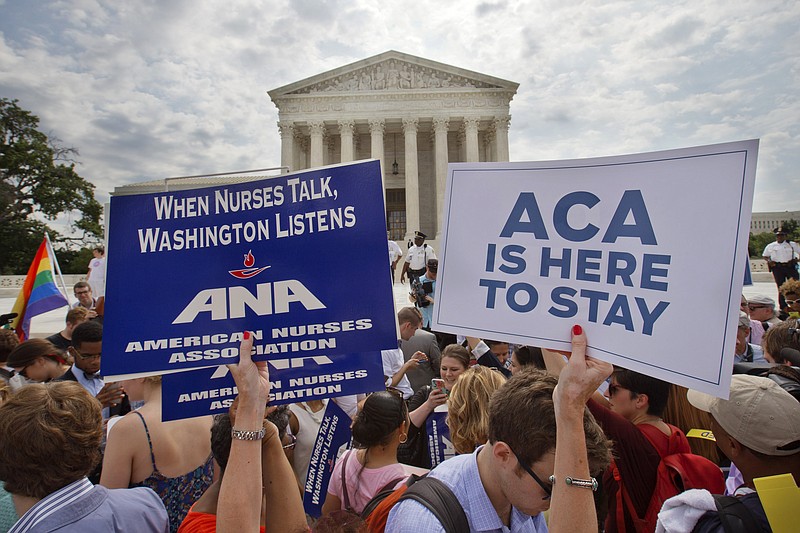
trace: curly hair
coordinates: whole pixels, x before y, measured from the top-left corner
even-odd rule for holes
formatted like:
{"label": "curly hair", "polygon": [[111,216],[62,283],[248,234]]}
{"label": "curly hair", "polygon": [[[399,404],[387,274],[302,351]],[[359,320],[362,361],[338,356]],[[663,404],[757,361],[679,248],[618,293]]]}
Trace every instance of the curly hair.
{"label": "curly hair", "polygon": [[782,295],[791,294],[795,294],[800,295],[800,281],[792,279],[788,279],[779,287],[779,291]]}
{"label": "curly hair", "polygon": [[487,367],[476,365],[463,373],[456,382],[449,394],[447,424],[450,430],[451,441],[457,453],[472,453],[477,445],[483,444],[487,441],[489,432],[489,405],[492,395],[505,384],[506,380],[502,374]]}
{"label": "curly hair", "polygon": [[101,406],[79,383],[68,381],[43,384],[30,384],[22,388],[10,397],[0,408],[0,477],[5,483],[5,489],[13,494],[41,499],[61,488],[91,473],[100,460],[100,446],[103,432]]}

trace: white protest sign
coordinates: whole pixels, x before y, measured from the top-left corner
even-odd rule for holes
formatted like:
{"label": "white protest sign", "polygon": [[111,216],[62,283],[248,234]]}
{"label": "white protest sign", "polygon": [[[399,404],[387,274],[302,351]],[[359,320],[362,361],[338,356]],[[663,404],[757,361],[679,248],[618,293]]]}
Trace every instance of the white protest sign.
{"label": "white protest sign", "polygon": [[728,395],[747,248],[758,144],[758,140],[643,154],[579,160],[520,163],[459,163],[449,165],[438,283],[432,329],[568,351],[572,326],[579,323],[587,332],[591,355],[627,368],[724,398]]}

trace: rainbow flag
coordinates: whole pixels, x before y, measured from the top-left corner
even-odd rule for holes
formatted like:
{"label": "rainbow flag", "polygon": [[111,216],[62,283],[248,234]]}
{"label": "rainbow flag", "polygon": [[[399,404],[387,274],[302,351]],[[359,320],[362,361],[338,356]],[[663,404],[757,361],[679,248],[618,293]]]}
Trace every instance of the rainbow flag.
{"label": "rainbow flag", "polygon": [[21,341],[26,340],[29,336],[30,322],[33,317],[70,304],[55,284],[52,268],[51,257],[54,253],[45,237],[39,248],[28,272],[23,286],[11,311],[19,314],[10,324],[16,331]]}

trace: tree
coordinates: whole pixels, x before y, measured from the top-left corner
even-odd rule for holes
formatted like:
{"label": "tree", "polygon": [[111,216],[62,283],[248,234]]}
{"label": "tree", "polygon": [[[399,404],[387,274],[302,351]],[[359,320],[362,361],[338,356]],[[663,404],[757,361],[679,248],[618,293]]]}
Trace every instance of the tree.
{"label": "tree", "polygon": [[[752,258],[761,258],[766,245],[776,240],[773,232],[763,232],[756,234],[751,233],[749,239],[749,250]],[[787,233],[787,239],[796,242],[800,241],[800,224],[791,218],[790,220],[781,222],[781,225]]]}
{"label": "tree", "polygon": [[[49,231],[53,241],[64,245],[85,244],[90,240],[95,241],[103,236],[100,221],[102,206],[94,197],[94,186],[75,172],[77,150],[60,146],[58,139],[52,139],[38,130],[39,118],[19,107],[16,100],[0,98],[0,240],[0,274],[25,273],[45,231]],[[52,221],[68,212],[71,216],[69,226],[73,234],[69,236],[62,236],[41,220]]]}

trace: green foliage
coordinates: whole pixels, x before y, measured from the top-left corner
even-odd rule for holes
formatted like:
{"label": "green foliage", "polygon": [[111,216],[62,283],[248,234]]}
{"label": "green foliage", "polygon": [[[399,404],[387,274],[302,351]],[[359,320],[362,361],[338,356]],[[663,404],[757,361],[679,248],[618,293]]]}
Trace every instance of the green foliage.
{"label": "green foliage", "polygon": [[88,265],[93,257],[92,251],[92,247],[88,247],[77,250],[66,250],[58,252],[58,259],[61,269],[64,274],[86,274],[88,270]]}
{"label": "green foliage", "polygon": [[[49,231],[51,239],[57,248],[71,248],[76,243],[96,242],[102,238],[101,217],[102,205],[94,199],[94,186],[75,172],[76,149],[60,147],[57,142],[38,130],[39,118],[19,107],[16,100],[0,98],[0,240],[2,247],[0,254],[0,273],[26,273],[45,231]],[[76,235],[68,237],[62,236],[40,220],[51,221],[69,212],[71,221],[70,228]]]}
{"label": "green foliage", "polygon": [[[764,233],[752,234],[751,232],[749,239],[749,248],[750,256],[754,258],[761,258],[764,248],[770,243],[776,240],[775,235],[771,232],[762,232]],[[786,231],[788,240],[796,242],[800,241],[800,223],[792,219],[781,224]]]}

